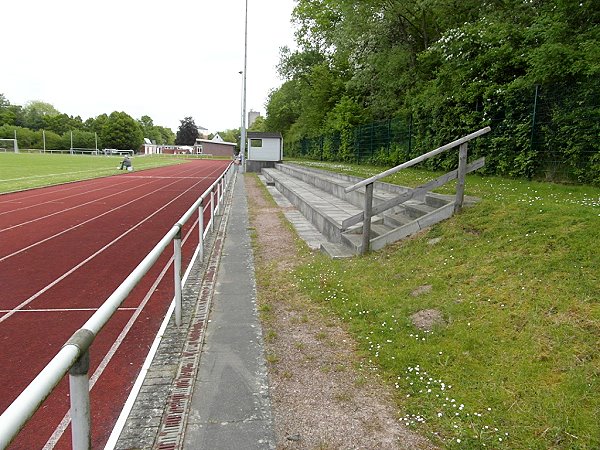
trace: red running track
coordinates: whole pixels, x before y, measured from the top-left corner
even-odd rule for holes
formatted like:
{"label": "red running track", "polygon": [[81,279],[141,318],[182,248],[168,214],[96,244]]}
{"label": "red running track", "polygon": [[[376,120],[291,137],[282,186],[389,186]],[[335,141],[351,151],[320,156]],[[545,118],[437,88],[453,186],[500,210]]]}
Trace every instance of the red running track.
{"label": "red running track", "polygon": [[[224,171],[230,162],[201,160],[178,165],[0,196],[0,412],[4,410],[47,364],[71,335],[80,328],[175,223]],[[129,296],[122,306],[96,338],[91,348],[90,379],[94,383],[91,393],[92,425],[92,448],[102,448],[107,440],[158,330],[173,297],[172,247],[168,248]],[[56,429],[69,410],[68,382],[65,378],[11,445],[10,449],[70,448],[70,427],[62,434]],[[182,229],[184,267],[188,265],[198,241],[197,216]],[[208,223],[210,211],[208,207],[203,222]]]}

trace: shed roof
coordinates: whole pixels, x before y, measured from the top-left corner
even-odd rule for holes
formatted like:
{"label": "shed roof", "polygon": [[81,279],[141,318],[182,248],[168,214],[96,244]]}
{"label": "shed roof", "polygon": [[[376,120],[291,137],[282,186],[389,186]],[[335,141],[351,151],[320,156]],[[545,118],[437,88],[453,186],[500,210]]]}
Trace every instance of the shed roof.
{"label": "shed roof", "polygon": [[196,141],[197,145],[199,143],[208,143],[218,145],[224,145],[237,146],[237,143],[228,142],[224,141],[216,141],[212,140],[204,139],[197,138]]}
{"label": "shed roof", "polygon": [[277,132],[248,132],[246,136],[250,139],[263,138],[273,138],[282,139],[282,137],[281,133]]}

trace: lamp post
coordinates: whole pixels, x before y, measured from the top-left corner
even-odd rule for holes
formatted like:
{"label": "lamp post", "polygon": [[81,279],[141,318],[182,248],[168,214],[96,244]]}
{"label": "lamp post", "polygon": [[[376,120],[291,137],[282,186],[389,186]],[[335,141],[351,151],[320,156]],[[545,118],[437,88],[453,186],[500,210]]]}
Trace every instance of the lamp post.
{"label": "lamp post", "polygon": [[246,133],[246,85],[247,63],[247,53],[248,19],[248,0],[245,0],[245,24],[244,47],[244,67],[242,73],[242,118],[240,142],[240,167],[239,172],[244,174],[245,168]]}

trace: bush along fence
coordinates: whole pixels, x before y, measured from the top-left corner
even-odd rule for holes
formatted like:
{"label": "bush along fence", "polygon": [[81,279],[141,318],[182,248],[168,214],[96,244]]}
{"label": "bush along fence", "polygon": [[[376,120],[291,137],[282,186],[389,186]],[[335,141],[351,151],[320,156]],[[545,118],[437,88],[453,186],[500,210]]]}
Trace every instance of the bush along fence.
{"label": "bush along fence", "polygon": [[[452,98],[426,108],[414,108],[411,114],[373,122],[340,132],[336,132],[285,143],[283,154],[287,157],[384,165],[396,165],[427,152],[443,143],[482,126],[491,126],[493,132],[474,143],[470,150],[473,157],[486,157],[484,173],[489,174],[552,181],[582,183],[600,185],[600,81],[592,80],[584,85],[580,84],[545,87],[540,85],[497,92],[489,98],[479,99],[469,104],[453,102]],[[427,168],[434,170],[455,170],[456,160],[449,155],[441,155],[426,162]]]}

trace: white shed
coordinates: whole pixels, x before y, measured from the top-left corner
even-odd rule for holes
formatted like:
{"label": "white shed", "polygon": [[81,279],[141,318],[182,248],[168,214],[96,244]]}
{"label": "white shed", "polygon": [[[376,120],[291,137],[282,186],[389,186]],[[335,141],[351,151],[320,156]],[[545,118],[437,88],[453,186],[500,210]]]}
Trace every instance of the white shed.
{"label": "white shed", "polygon": [[265,132],[247,132],[248,142],[248,161],[260,161],[279,162],[282,160],[283,152],[283,141],[281,133]]}

